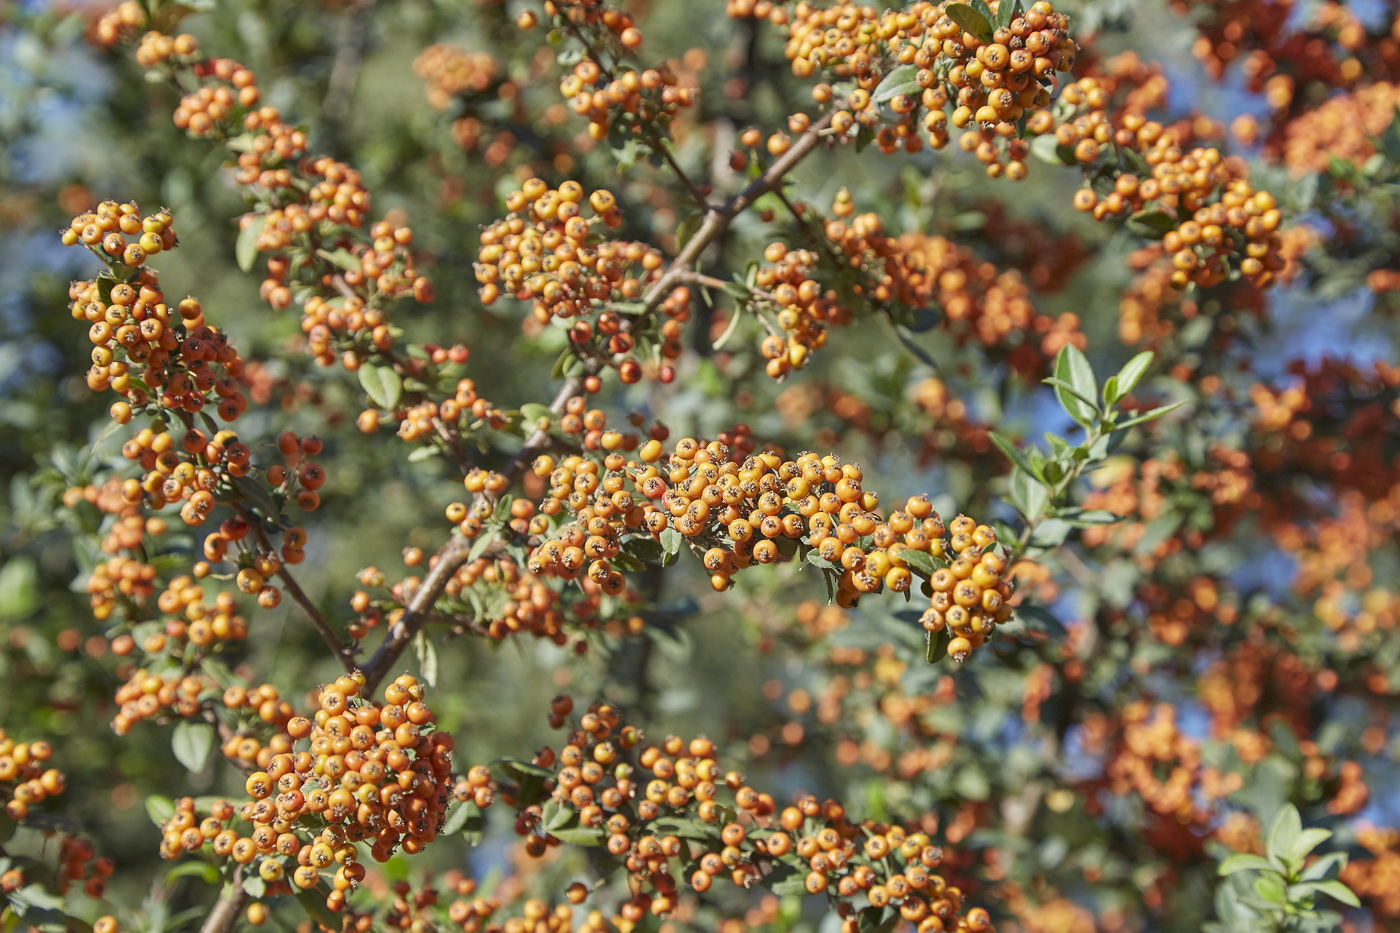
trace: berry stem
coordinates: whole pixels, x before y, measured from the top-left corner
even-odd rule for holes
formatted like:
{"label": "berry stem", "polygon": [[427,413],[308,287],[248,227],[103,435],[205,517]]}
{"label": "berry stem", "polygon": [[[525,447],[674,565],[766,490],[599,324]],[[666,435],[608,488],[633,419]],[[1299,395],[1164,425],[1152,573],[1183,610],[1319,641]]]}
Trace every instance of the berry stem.
{"label": "berry stem", "polygon": [[[355,671],[354,649],[342,642],[330,627],[284,564],[279,564],[276,575],[296,603],[300,606],[338,660],[348,673]],[[239,516],[245,521],[266,553],[276,553],[262,526],[260,518],[239,503],[235,508]]]}

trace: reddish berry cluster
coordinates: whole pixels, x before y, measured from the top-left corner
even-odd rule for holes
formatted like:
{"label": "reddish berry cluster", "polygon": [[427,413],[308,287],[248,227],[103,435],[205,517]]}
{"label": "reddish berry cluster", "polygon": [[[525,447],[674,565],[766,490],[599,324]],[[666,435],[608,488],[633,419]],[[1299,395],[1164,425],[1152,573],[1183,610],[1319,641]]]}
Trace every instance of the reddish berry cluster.
{"label": "reddish berry cluster", "polygon": [[1003,271],[942,236],[913,233],[893,238],[884,232],[882,220],[873,213],[856,215],[848,193],[842,188],[832,209],[836,216],[823,224],[820,249],[792,249],[782,242],[770,243],[763,254],[769,264],[759,269],[755,283],[777,309],[776,324],[787,336],[769,335],[760,345],[768,374],[776,379],[808,364],[811,352],[827,344],[829,327],[847,326],[857,318],[857,310],[843,294],[858,296],[876,310],[938,307],[943,316],[942,324],[960,343],[975,342],[991,350],[1005,351],[1020,371],[1037,372],[1063,345],[1083,342],[1077,315],[1067,314],[1054,318],[1034,312],[1026,284],[1016,271]]}

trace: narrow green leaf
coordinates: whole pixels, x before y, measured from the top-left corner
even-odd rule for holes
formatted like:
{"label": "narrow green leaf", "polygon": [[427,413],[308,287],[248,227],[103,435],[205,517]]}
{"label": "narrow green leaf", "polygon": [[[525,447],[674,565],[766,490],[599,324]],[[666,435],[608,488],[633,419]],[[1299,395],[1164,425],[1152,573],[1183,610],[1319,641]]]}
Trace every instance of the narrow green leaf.
{"label": "narrow green leaf", "polygon": [[[717,351],[723,348],[737,330],[739,322],[743,315],[742,307],[737,304],[731,311],[724,331],[712,344],[712,349]],[[748,298],[753,297],[749,294]]]}
{"label": "narrow green leaf", "polygon": [[1008,438],[998,432],[992,431],[988,434],[992,441],[1008,458],[1014,465],[1024,470],[1032,476],[1043,482],[1044,476],[1041,470],[1037,469],[1021,450]]}
{"label": "narrow green leaf", "polygon": [[413,643],[419,665],[420,675],[429,687],[435,687],[438,679],[438,657],[435,647],[424,631],[420,630],[415,636]]}
{"label": "narrow green leaf", "polygon": [[1318,891],[1352,907],[1357,907],[1361,906],[1357,895],[1344,883],[1339,880],[1328,880],[1326,881],[1311,881],[1295,887],[1305,887]]}
{"label": "narrow green leaf", "polygon": [[1330,852],[1319,857],[1304,868],[1300,876],[1301,881],[1323,880],[1334,867],[1339,869],[1345,866],[1348,860],[1346,852]]}
{"label": "narrow green leaf", "polygon": [[1218,869],[1218,875],[1223,876],[1246,870],[1259,871],[1275,871],[1274,866],[1266,858],[1250,853],[1238,853],[1226,858],[1220,865]]}
{"label": "narrow green leaf", "polygon": [[1095,406],[1099,393],[1095,375],[1090,363],[1083,353],[1072,344],[1068,344],[1058,353],[1054,362],[1053,375],[1066,383],[1079,397],[1087,400],[1091,408]]}
{"label": "narrow green leaf", "polygon": [[997,28],[1008,28],[1016,17],[1023,13],[1022,0],[1001,0],[997,11],[995,24]]}
{"label": "narrow green leaf", "polygon": [[951,636],[946,626],[941,632],[926,632],[926,661],[931,664],[936,663],[947,657],[947,649]]}
{"label": "narrow green leaf", "polygon": [[991,42],[994,31],[989,13],[982,12],[977,7],[987,10],[986,4],[980,0],[973,0],[973,3],[951,3],[945,9],[945,13],[960,27],[966,32],[976,37],[983,42]]}
{"label": "narrow green leaf", "polygon": [[1136,355],[1125,364],[1116,375],[1117,396],[1112,402],[1108,402],[1109,406],[1131,393],[1141,380],[1154,358],[1154,353],[1150,351],[1144,351]]}
{"label": "narrow green leaf", "polygon": [[235,257],[238,267],[244,272],[251,271],[257,259],[258,253],[257,242],[261,229],[261,218],[256,218],[253,223],[241,228],[235,243]]}
{"label": "narrow green leaf", "polygon": [[552,833],[565,844],[588,847],[601,845],[606,834],[606,830],[602,826],[593,828],[579,827],[561,829]]}
{"label": "narrow green leaf", "polygon": [[183,720],[175,726],[172,737],[172,749],[178,761],[191,772],[198,772],[203,770],[213,749],[215,740],[215,731],[213,726],[207,722]]}
{"label": "narrow green leaf", "polygon": [[1120,431],[1161,417],[1187,404],[1186,399],[1178,402],[1156,408],[1123,422],[1112,425],[1113,431]]}

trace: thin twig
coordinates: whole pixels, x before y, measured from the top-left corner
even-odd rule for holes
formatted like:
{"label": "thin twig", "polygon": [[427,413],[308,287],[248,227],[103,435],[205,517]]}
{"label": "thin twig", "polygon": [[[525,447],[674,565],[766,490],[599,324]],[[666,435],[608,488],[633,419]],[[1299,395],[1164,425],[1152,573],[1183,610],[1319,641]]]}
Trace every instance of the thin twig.
{"label": "thin twig", "polygon": [[708,246],[721,236],[733,220],[763,195],[779,188],[788,172],[821,143],[820,131],[830,123],[833,114],[828,113],[793,143],[789,150],[777,159],[756,179],[741,192],[731,198],[722,207],[710,207],[700,227],[668,267],[667,272],[650,287],[643,298],[648,310],[654,310],[693,267],[694,263]]}
{"label": "thin twig", "polygon": [[322,105],[322,111],[333,134],[336,127],[342,126],[348,115],[354,88],[363,62],[365,42],[368,30],[368,19],[372,9],[371,0],[359,0],[352,12],[342,22],[337,44],[337,49],[328,80],[327,92]]}
{"label": "thin twig", "polygon": [[[372,658],[361,668],[366,679],[365,692],[372,692],[433,613],[437,601],[458,569],[465,563],[475,540],[455,533],[439,550],[429,571],[412,595],[401,617],[388,631]],[[537,428],[527,439],[524,445],[500,473],[512,480],[549,445],[550,437],[548,432]],[[565,381],[550,406],[551,411],[557,415],[563,412],[567,401],[582,390],[585,375],[575,375]]]}
{"label": "thin twig", "polygon": [[[276,575],[292,598],[302,609],[347,672],[355,669],[354,649],[346,645],[340,640],[302,589],[284,563],[280,562]],[[276,552],[261,525],[261,519],[240,503],[233,507],[253,533],[264,550],[270,554]]]}

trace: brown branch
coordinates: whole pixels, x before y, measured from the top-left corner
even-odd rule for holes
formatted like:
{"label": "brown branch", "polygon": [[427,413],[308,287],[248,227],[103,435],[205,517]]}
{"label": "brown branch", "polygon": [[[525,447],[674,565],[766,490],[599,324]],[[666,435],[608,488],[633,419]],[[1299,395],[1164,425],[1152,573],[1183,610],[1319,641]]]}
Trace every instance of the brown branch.
{"label": "brown branch", "polygon": [[200,929],[200,933],[225,933],[235,928],[241,915],[250,899],[249,895],[242,886],[243,867],[239,866],[235,871],[232,878],[207,916]]}
{"label": "brown branch", "polygon": [[[789,150],[774,161],[762,175],[720,207],[710,207],[700,227],[672,262],[664,275],[651,286],[643,298],[648,312],[655,311],[674,286],[693,273],[693,264],[707,247],[723,234],[733,220],[764,194],[779,187],[787,173],[821,143],[821,131],[831,122],[832,114],[828,113],[795,141]],[[428,573],[410,598],[401,617],[389,629],[374,655],[361,669],[366,679],[365,692],[373,692],[431,615],[436,602],[457,570],[467,561],[474,540],[454,534],[439,550]],[[548,446],[549,434],[537,428],[501,472],[511,481]],[[581,391],[585,376],[595,373],[599,363],[591,359],[585,365],[585,373],[567,378],[549,407],[555,415],[561,414],[567,401]]]}
{"label": "brown branch", "polygon": [[[432,615],[437,601],[456,572],[467,560],[475,540],[455,533],[439,550],[428,573],[412,595],[401,617],[389,629],[374,655],[362,669],[366,681],[364,692],[374,691],[414,637]],[[548,432],[537,428],[500,473],[512,480],[548,446],[550,438]],[[567,401],[581,391],[585,374],[566,379],[549,408],[557,415],[563,412]]]}
{"label": "brown branch", "polygon": [[741,192],[731,198],[722,207],[713,207],[708,210],[700,227],[668,267],[667,272],[649,288],[643,298],[648,310],[654,310],[693,267],[694,263],[705,249],[725,232],[733,219],[753,204],[761,196],[780,187],[783,179],[792,168],[821,143],[821,131],[829,125],[833,114],[827,113],[792,144],[788,151],[774,161],[763,173]]}
{"label": "brown branch", "polygon": [[[354,649],[340,640],[302,589],[284,563],[280,561],[276,575],[292,598],[302,609],[337,659],[348,672],[355,670]],[[275,550],[262,528],[260,518],[240,503],[233,507],[239,515],[247,524],[264,550],[275,555]]]}

